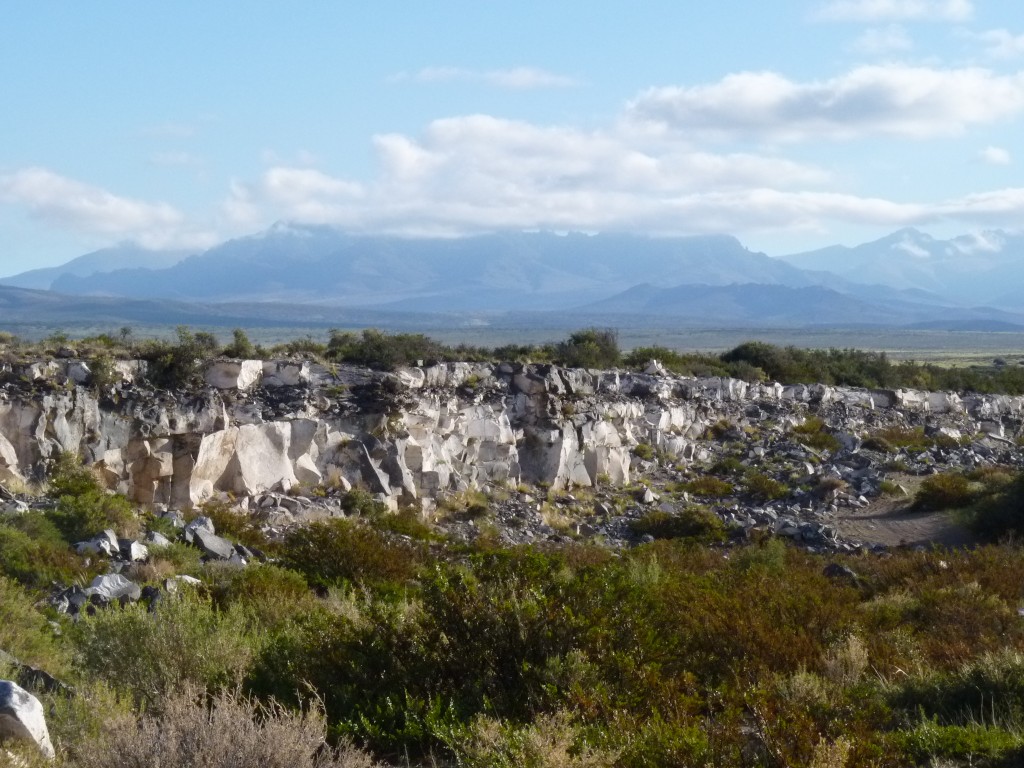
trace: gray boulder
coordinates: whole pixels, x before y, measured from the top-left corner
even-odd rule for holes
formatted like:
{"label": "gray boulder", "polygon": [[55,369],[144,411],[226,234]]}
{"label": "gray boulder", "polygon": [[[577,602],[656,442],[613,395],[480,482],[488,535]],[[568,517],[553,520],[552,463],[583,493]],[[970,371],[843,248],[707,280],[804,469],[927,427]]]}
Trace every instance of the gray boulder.
{"label": "gray boulder", "polygon": [[193,532],[194,539],[193,543],[201,549],[207,557],[212,559],[227,560],[231,559],[235,552],[233,544],[229,541],[210,532],[203,528],[196,528]]}
{"label": "gray boulder", "polygon": [[208,517],[204,516],[200,516],[188,523],[184,528],[184,537],[187,543],[196,543],[196,534],[199,530],[209,534],[215,534],[215,528],[212,520]]}
{"label": "gray boulder", "polygon": [[141,587],[120,574],[98,575],[84,591],[89,598],[96,598],[103,603],[111,602],[116,600],[124,603],[137,601],[141,596]]}
{"label": "gray boulder", "polygon": [[46,758],[52,760],[55,755],[46,724],[42,705],[37,698],[12,681],[0,681],[0,741],[13,740],[30,742],[35,744]]}

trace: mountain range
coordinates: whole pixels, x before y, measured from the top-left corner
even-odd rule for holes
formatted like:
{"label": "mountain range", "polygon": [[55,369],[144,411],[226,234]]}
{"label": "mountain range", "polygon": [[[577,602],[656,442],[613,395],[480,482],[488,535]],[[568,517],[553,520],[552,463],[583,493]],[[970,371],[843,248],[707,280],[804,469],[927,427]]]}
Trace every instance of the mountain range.
{"label": "mountain range", "polygon": [[87,254],[58,267],[39,269],[0,279],[0,304],[6,317],[27,321],[154,322],[206,322],[212,324],[402,325],[423,317],[446,317],[458,324],[514,317],[530,325],[563,317],[569,325],[589,322],[650,327],[657,322],[686,326],[865,326],[1024,330],[1024,235],[996,231],[939,240],[915,229],[904,229],[876,241],[852,247],[837,246],[775,258],[746,249],[736,238],[724,235],[666,238],[627,234],[496,233],[456,239],[420,239],[352,234],[328,227],[280,223],[259,234],[226,241],[201,253],[148,251],[129,244]]}

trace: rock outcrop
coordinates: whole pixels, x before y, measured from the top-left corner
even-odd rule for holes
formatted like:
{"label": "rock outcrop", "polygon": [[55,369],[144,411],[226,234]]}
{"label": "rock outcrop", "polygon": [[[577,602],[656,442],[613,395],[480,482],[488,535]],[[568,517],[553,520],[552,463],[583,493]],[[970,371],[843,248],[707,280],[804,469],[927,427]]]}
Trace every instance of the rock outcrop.
{"label": "rock outcrop", "polygon": [[37,698],[13,682],[0,680],[0,742],[11,740],[34,743],[45,757],[51,760],[56,756],[49,735],[42,706]]}
{"label": "rock outcrop", "polygon": [[828,411],[841,438],[854,445],[858,429],[887,420],[918,425],[926,423],[1002,439],[1020,432],[1024,398],[1001,396],[759,383],[722,378],[690,378],[665,375],[659,365],[643,373],[566,369],[548,365],[444,364],[379,373],[351,367],[327,368],[306,362],[218,361],[207,367],[205,388],[194,392],[153,390],[140,377],[144,364],[131,361],[116,364],[116,384],[98,394],[79,382],[80,360],[59,360],[6,367],[0,387],[0,481],[40,477],[48,461],[61,451],[77,452],[100,471],[108,486],[139,502],[184,507],[225,492],[240,496],[323,485],[364,487],[395,505],[434,499],[440,494],[493,484],[545,483],[557,488],[632,481],[636,471],[635,446],[642,443],[683,463],[702,457],[699,438],[714,424],[750,425],[769,417],[797,424],[808,410]]}

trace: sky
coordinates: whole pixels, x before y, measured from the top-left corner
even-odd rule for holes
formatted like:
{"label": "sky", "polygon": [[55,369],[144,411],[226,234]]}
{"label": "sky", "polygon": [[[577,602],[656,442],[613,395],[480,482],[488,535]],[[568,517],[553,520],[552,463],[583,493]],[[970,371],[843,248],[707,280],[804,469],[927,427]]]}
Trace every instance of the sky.
{"label": "sky", "polygon": [[201,250],[225,239],[256,233],[279,221],[333,225],[352,232],[451,237],[496,230],[627,231],[662,236],[728,232],[752,249],[780,256],[840,242],[853,246],[911,225],[938,236],[1024,227],[1024,5],[1020,0],[724,0],[715,3],[647,0],[643,2],[378,0],[372,3],[197,0],[79,3],[34,0],[6,4],[0,25],[0,276],[57,264],[101,247],[133,241],[151,248]]}

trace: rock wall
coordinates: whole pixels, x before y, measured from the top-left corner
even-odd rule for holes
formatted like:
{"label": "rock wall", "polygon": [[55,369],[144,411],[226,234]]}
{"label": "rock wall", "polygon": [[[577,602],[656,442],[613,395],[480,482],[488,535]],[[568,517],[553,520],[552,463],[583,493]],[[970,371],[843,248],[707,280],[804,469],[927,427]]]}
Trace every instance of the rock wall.
{"label": "rock wall", "polygon": [[544,482],[556,487],[593,485],[598,478],[617,484],[630,483],[638,463],[631,449],[643,442],[684,462],[701,458],[700,436],[722,419],[740,427],[769,418],[797,422],[810,410],[825,415],[831,427],[855,441],[857,432],[875,423],[940,421],[967,431],[983,431],[999,437],[1020,432],[1024,398],[803,385],[751,384],[733,379],[664,376],[655,365],[649,373],[568,369],[544,365],[445,364],[381,374],[351,367],[328,368],[303,362],[219,361],[207,367],[205,388],[194,392],[153,390],[142,381],[143,363],[118,363],[118,383],[99,393],[85,385],[89,368],[80,360],[6,366],[0,386],[0,481],[23,481],[43,475],[48,461],[62,450],[78,453],[99,470],[109,485],[138,502],[187,506],[224,492],[239,496],[325,484],[365,487],[394,503],[411,503],[490,483]]}

